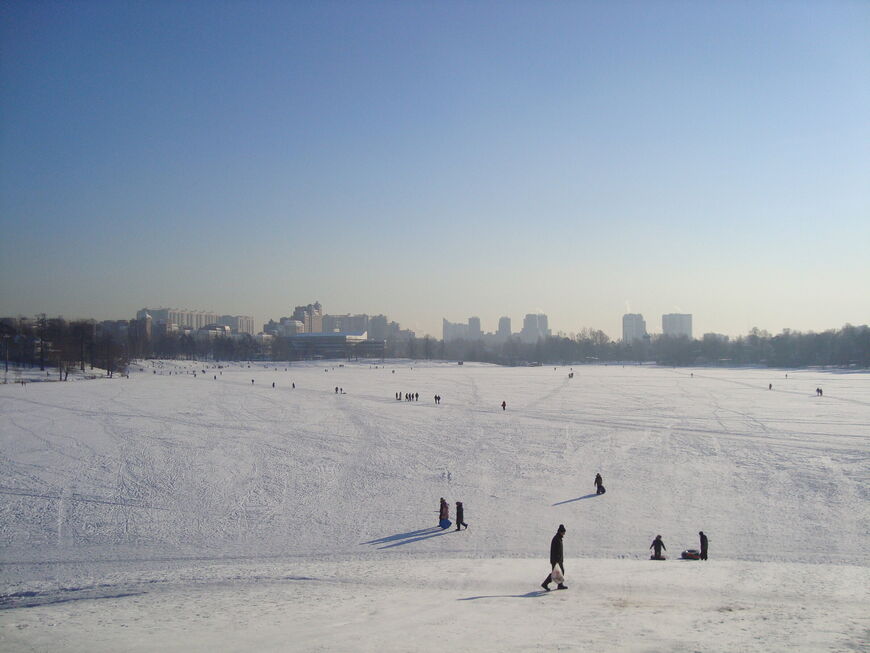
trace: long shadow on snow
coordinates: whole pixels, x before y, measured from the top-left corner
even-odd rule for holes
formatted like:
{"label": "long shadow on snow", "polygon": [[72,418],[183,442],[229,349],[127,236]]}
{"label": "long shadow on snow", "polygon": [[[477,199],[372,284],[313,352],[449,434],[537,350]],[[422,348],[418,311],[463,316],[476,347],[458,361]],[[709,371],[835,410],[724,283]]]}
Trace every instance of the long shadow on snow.
{"label": "long shadow on snow", "polygon": [[362,544],[377,544],[384,543],[401,539],[405,539],[421,535],[437,532],[441,530],[438,526],[431,527],[405,533],[396,534],[361,543]]}
{"label": "long shadow on snow", "polygon": [[[13,601],[0,603],[0,610],[38,607],[78,601],[89,601],[124,598],[127,597],[145,595],[147,593],[143,591],[135,591],[106,595],[90,595],[78,596],[67,598],[61,598],[56,595],[52,596],[43,596],[33,600],[17,602]],[[36,593],[21,593],[24,595]]]}
{"label": "long shadow on snow", "polygon": [[591,493],[586,495],[572,499],[567,500],[555,503],[551,507],[573,502],[587,499],[591,498],[595,498],[597,496],[601,496],[594,493]]}
{"label": "long shadow on snow", "polygon": [[362,543],[363,544],[377,544],[389,542],[394,542],[377,548],[384,549],[404,545],[443,535],[453,531],[450,529],[442,529],[436,526],[405,533],[397,534]]}
{"label": "long shadow on snow", "polygon": [[516,595],[486,595],[469,597],[457,599],[459,601],[465,601],[483,599],[508,598],[535,598],[551,593],[543,590],[534,590],[536,591],[531,591],[524,594]]}

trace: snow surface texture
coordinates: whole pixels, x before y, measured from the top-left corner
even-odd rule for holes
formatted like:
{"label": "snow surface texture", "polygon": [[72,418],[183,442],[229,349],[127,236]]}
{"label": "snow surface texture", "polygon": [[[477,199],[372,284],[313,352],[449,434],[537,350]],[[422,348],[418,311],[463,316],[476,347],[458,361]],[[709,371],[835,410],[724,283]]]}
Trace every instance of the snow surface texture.
{"label": "snow surface texture", "polygon": [[[442,650],[445,646],[460,650],[866,650],[870,643],[870,510],[870,374],[811,371],[684,369],[618,366],[568,367],[517,368],[394,361],[381,364],[230,364],[222,369],[192,362],[144,362],[128,378],[0,386],[0,634],[1,650]],[[565,523],[566,592],[545,593],[538,586],[547,574],[549,542],[559,523]],[[435,529],[440,496],[464,503],[468,531]],[[710,561],[678,561],[680,550],[697,547],[699,529],[710,538]],[[648,546],[661,533],[670,560],[650,562]],[[608,493],[595,496],[594,473],[601,472]],[[419,402],[396,401],[395,393],[419,392]]]}

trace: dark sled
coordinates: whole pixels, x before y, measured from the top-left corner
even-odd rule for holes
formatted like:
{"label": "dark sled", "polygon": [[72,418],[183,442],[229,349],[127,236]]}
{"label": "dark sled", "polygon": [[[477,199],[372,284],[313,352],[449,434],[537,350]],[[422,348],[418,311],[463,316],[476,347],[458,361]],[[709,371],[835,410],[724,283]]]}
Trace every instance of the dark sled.
{"label": "dark sled", "polygon": [[681,558],[687,560],[700,560],[700,552],[694,549],[690,549],[682,552],[681,554]]}

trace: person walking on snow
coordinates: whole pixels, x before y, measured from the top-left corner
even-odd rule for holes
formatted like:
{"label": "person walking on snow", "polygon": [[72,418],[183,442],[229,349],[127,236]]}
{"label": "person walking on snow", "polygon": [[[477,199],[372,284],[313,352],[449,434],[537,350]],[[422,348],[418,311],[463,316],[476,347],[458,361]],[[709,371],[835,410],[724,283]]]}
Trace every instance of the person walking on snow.
{"label": "person walking on snow", "polygon": [[501,404],[501,406],[504,412],[506,409],[506,401],[503,401]]}
{"label": "person walking on snow", "polygon": [[708,539],[704,532],[700,530],[699,534],[700,542],[700,560],[708,560]]}
{"label": "person walking on snow", "polygon": [[[559,566],[563,577],[564,577],[563,537],[566,530],[564,525],[560,524],[555,535],[551,540],[550,555],[550,561],[551,567],[554,571],[557,565]],[[552,571],[541,585],[544,590],[550,591],[549,585],[553,580]],[[567,587],[561,582],[557,584],[557,589],[567,589]]]}
{"label": "person walking on snow", "polygon": [[594,480],[594,484],[596,485],[596,495],[603,494],[605,491],[602,478],[600,474],[601,473],[597,473]]}
{"label": "person walking on snow", "polygon": [[439,521],[448,520],[449,518],[449,506],[443,497],[440,499],[439,514]]}
{"label": "person walking on snow", "polygon": [[457,525],[456,530],[459,531],[461,526],[464,526],[467,531],[468,524],[464,522],[464,507],[462,502],[456,501],[456,523]]}
{"label": "person walking on snow", "polygon": [[651,558],[657,560],[662,560],[664,559],[661,554],[662,550],[667,550],[661,538],[661,535],[657,535],[649,548],[654,550],[654,554]]}

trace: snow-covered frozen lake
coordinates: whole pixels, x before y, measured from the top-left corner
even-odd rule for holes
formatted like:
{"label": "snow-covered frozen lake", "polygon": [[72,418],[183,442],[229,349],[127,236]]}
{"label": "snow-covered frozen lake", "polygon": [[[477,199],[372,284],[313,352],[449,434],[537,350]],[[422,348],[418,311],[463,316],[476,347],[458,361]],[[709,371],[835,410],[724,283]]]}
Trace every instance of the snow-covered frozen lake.
{"label": "snow-covered frozen lake", "polygon": [[[135,365],[129,379],[0,385],[0,650],[385,650],[406,651],[459,650],[866,650],[870,643],[870,509],[870,374],[817,371],[690,369],[608,366],[568,367],[506,368],[485,365],[412,362],[210,366],[178,361]],[[550,538],[564,522],[567,592],[543,593]],[[438,498],[464,502],[468,531],[436,530]],[[680,561],[680,550],[697,547],[699,529],[710,537],[709,562]],[[661,533],[671,560],[651,563],[647,547]],[[592,478],[600,471],[608,492],[595,497]],[[420,393],[418,402],[396,401],[395,394]]]}

